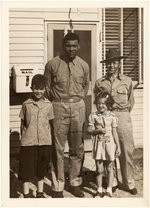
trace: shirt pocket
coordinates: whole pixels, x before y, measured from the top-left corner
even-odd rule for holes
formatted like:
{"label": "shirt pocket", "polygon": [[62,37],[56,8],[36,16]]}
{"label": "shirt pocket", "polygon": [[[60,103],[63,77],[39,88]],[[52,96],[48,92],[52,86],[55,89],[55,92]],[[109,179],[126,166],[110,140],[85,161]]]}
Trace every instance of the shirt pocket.
{"label": "shirt pocket", "polygon": [[76,77],[76,81],[77,83],[82,85],[83,83],[83,77]]}
{"label": "shirt pocket", "polygon": [[120,103],[127,103],[128,99],[128,91],[126,87],[127,86],[122,86],[118,88],[117,91],[118,97],[120,101]]}
{"label": "shirt pocket", "polygon": [[63,87],[67,85],[67,81],[66,77],[62,75],[63,76],[58,75],[54,76],[54,77],[53,81],[54,79],[54,84],[60,87]]}
{"label": "shirt pocket", "polygon": [[75,80],[74,84],[75,88],[74,87],[75,93],[79,93],[82,92],[83,88],[83,77],[75,77],[75,79],[73,80]]}

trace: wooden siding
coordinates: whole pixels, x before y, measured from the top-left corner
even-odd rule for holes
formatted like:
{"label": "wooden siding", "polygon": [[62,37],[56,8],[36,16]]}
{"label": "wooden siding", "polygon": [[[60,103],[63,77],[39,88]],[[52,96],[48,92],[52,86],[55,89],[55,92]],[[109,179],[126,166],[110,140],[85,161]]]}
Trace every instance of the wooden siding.
{"label": "wooden siding", "polygon": [[133,109],[131,113],[133,125],[133,132],[135,144],[135,146],[143,146],[143,135],[144,131],[143,129],[144,127],[143,122],[144,124],[143,115],[143,89],[135,89],[134,92],[135,100],[135,104]]}
{"label": "wooden siding", "polygon": [[[35,19],[42,18],[48,20],[57,20],[61,21],[63,20],[67,21],[70,19],[68,18],[69,12],[69,8],[64,8],[60,9],[56,8],[44,9],[45,8],[39,9],[28,9],[21,9],[16,8],[18,9],[11,9],[10,14],[10,18],[30,18]],[[99,14],[99,10],[96,8],[85,8],[87,9],[83,8],[77,9],[79,8],[72,8],[71,11],[70,18],[74,20],[74,21],[78,20],[97,21],[98,19]]]}
{"label": "wooden siding", "polygon": [[21,64],[23,65],[29,63],[27,64],[32,64],[36,65],[40,68],[42,67],[44,70],[44,23],[43,18],[34,19],[27,16],[25,17],[27,18],[22,18],[22,16],[18,17],[15,16],[15,14],[12,18],[10,14],[9,23],[9,36],[10,48],[9,46],[10,54],[9,52],[10,60],[10,69],[17,64]]}
{"label": "wooden siding", "polygon": [[99,21],[99,9],[95,8],[81,8],[80,9],[76,8],[71,9],[71,13],[69,14],[70,8],[41,8],[43,9],[37,8],[12,8],[9,13],[9,36],[10,66],[9,64],[10,72],[10,76],[12,73],[12,68],[17,64],[32,64],[37,65],[40,69],[44,69],[44,66],[46,61],[44,56],[45,44],[44,34],[45,30],[44,25],[44,21],[65,21],[69,22],[69,17],[75,21]]}

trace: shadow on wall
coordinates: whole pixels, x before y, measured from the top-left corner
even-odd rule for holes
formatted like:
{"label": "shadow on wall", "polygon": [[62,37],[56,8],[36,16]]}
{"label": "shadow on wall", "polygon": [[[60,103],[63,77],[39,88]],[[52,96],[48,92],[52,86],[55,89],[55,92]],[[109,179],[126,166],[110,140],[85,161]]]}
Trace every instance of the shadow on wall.
{"label": "shadow on wall", "polygon": [[9,86],[10,90],[9,88],[10,102],[10,106],[17,105],[22,105],[22,103],[30,97],[32,93],[31,92],[25,93],[16,93],[13,88],[13,77],[10,77],[10,81]]}
{"label": "shadow on wall", "polygon": [[20,144],[20,136],[19,132],[15,131],[14,131],[10,133],[10,147],[9,145],[10,152],[10,156],[9,154],[10,160],[10,197],[14,198],[18,198],[19,196],[20,191],[21,193],[22,188],[20,184],[19,182],[18,184],[18,172],[19,160]]}
{"label": "shadow on wall", "polygon": [[15,131],[14,131],[10,133],[10,157],[13,156],[19,157],[18,156],[20,151],[20,136],[19,132]]}

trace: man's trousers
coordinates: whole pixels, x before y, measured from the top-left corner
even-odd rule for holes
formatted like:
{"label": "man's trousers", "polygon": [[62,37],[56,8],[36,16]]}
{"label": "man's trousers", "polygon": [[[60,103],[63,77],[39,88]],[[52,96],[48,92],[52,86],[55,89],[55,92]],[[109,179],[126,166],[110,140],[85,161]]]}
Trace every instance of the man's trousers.
{"label": "man's trousers", "polygon": [[119,112],[115,111],[114,113],[115,113],[119,120],[117,129],[120,145],[121,150],[121,154],[119,157],[121,172],[122,178],[122,182],[125,189],[131,189],[135,188],[134,175],[133,155],[134,146],[133,133],[133,129],[132,124],[131,117],[129,112]]}
{"label": "man's trousers", "polygon": [[81,100],[81,101],[73,103],[65,102],[57,102],[53,101],[52,104],[53,104],[54,112],[55,117],[53,122],[54,130],[53,145],[52,168],[52,190],[55,191],[63,191],[65,183],[64,168],[64,151],[66,142],[68,141],[69,151],[69,175],[70,185],[74,186],[78,186],[82,184],[82,179],[80,175],[83,164],[84,155],[83,130],[83,126],[85,119],[85,104],[83,100]]}

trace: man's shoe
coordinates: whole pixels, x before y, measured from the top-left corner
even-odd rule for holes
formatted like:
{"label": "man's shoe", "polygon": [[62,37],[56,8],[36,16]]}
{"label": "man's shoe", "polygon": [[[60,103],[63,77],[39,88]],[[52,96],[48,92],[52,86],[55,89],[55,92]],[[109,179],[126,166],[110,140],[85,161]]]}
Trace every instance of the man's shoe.
{"label": "man's shoe", "polygon": [[64,198],[63,193],[62,191],[52,191],[52,198]]}
{"label": "man's shoe", "polygon": [[74,196],[82,198],[84,197],[84,194],[81,190],[79,186],[71,186],[71,192]]}
{"label": "man's shoe", "polygon": [[135,188],[131,189],[129,189],[126,191],[133,195],[136,195],[137,193],[137,189]]}

